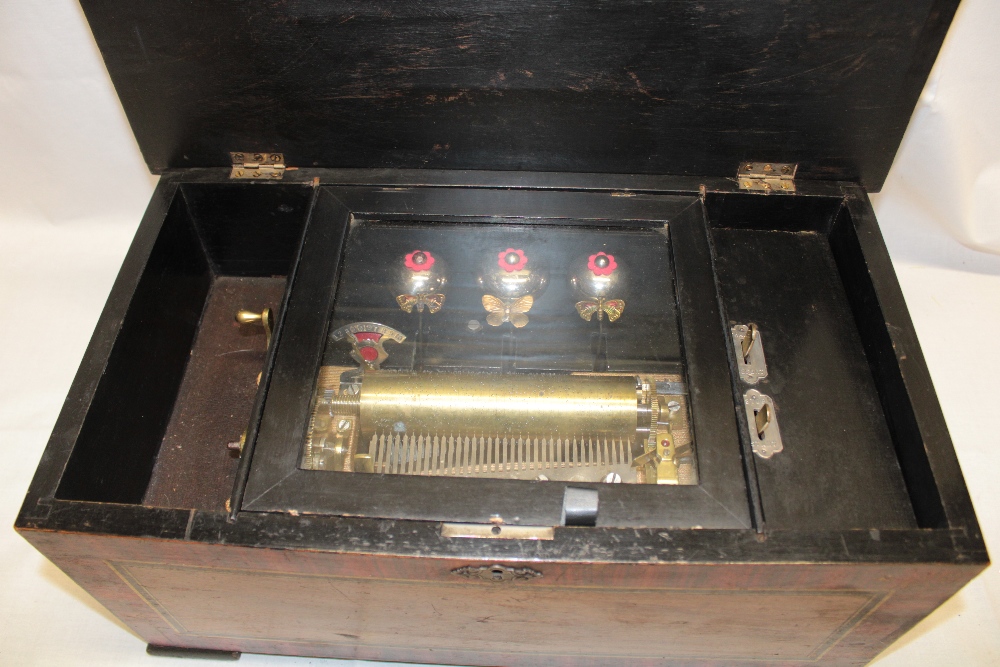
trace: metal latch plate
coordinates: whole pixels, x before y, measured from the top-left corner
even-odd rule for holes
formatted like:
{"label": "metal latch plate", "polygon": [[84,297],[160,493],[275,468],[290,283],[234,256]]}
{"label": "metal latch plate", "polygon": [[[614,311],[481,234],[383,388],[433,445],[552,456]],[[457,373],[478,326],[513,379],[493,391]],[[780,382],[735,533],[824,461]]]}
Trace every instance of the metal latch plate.
{"label": "metal latch plate", "polygon": [[794,163],[745,162],[738,167],[737,179],[741,190],[770,192],[774,191],[783,192],[795,192],[795,184],[794,180],[798,165]]}
{"label": "metal latch plate", "polygon": [[451,523],[443,523],[441,529],[441,536],[452,538],[476,538],[499,539],[532,540],[554,540],[554,527],[540,526],[530,526],[499,524]]}
{"label": "metal latch plate", "polygon": [[752,323],[748,325],[739,324],[732,327],[731,334],[736,361],[740,379],[747,384],[755,384],[760,380],[766,378],[768,374],[761,335],[756,325]]}
{"label": "metal latch plate", "polygon": [[750,389],[744,395],[744,403],[753,451],[759,458],[768,459],[783,450],[783,446],[777,421],[777,417],[772,399],[768,396],[761,393],[755,389]]}
{"label": "metal latch plate", "polygon": [[283,153],[239,152],[230,152],[232,167],[230,177],[232,179],[265,180],[282,180],[286,167]]}

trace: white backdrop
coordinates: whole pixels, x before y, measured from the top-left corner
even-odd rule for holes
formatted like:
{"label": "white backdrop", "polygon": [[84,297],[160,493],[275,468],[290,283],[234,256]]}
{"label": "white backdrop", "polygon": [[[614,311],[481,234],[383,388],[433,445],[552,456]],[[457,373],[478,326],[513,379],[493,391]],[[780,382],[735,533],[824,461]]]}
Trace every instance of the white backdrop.
{"label": "white backdrop", "polygon": [[[0,664],[26,665],[190,664],[145,656],[142,642],[9,529],[24,493],[156,179],[148,174],[79,8],[72,0],[0,1],[0,243]],[[1000,411],[1000,341],[1000,177],[1000,80],[997,73],[1000,2],[965,0],[913,118],[883,192],[873,199],[989,545],[1000,558],[1000,440],[996,424]],[[876,662],[881,667],[1000,665],[1000,575],[993,567],[894,645]],[[244,665],[369,665],[373,663],[244,656]]]}

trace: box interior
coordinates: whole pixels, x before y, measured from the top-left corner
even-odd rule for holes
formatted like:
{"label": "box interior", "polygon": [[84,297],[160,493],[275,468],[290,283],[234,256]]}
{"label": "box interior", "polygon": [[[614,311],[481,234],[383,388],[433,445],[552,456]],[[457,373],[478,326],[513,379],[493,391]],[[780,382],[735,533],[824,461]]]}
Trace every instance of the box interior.
{"label": "box interior", "polygon": [[[842,198],[831,196],[765,196],[741,193],[709,193],[697,201],[696,212],[706,220],[722,318],[714,335],[727,337],[731,324],[753,322],[760,327],[770,375],[756,387],[774,398],[785,450],[769,460],[743,455],[752,504],[757,504],[763,524],[775,529],[883,529],[943,526],[944,514],[852,221]],[[265,362],[264,331],[257,327],[235,323],[236,310],[280,309],[311,209],[313,188],[295,184],[205,184],[181,185],[169,209],[58,488],[57,499],[226,511],[238,470],[238,457],[226,447],[246,429],[257,391],[256,379]],[[732,382],[734,406],[748,387]],[[746,423],[740,420],[740,439],[748,443]]]}
{"label": "box interior", "polygon": [[[720,296],[728,325],[755,323],[760,328],[769,376],[754,386],[774,399],[785,449],[769,459],[753,457],[765,522],[772,529],[802,529],[911,528],[924,525],[916,513],[905,482],[906,459],[896,453],[918,444],[895,438],[881,403],[886,390],[874,381],[864,337],[881,319],[880,313],[858,310],[859,293],[845,286],[845,273],[862,283],[868,277],[853,274],[865,267],[850,265],[844,248],[858,248],[849,216],[838,200],[827,198],[751,197],[721,194],[707,199]],[[835,229],[842,244],[831,241]],[[926,491],[921,487],[912,488],[918,496]]]}
{"label": "box interior", "polygon": [[184,184],[176,192],[140,280],[57,491],[58,499],[222,510],[231,493],[239,459],[226,445],[239,439],[247,424],[266,350],[264,328],[235,322],[236,311],[279,307],[307,217],[313,190],[302,186],[257,187],[247,184]]}

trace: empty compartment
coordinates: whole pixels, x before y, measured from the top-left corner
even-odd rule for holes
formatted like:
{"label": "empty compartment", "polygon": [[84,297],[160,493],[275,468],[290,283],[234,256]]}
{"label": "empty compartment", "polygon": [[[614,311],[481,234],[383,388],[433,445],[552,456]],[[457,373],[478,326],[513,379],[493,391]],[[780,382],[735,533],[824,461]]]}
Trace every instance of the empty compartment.
{"label": "empty compartment", "polygon": [[138,504],[176,508],[225,509],[233,484],[239,458],[226,445],[238,441],[247,425],[267,349],[264,326],[236,322],[237,311],[278,310],[309,211],[312,189],[298,185],[186,184],[177,189],[149,255],[56,495],[59,499]]}
{"label": "empty compartment", "polygon": [[[756,324],[766,360],[767,376],[753,384],[733,375],[737,404],[753,389],[771,398],[784,449],[769,457],[753,456],[767,528],[809,530],[910,528],[934,524],[933,511],[924,498],[934,484],[914,484],[923,446],[894,419],[892,403],[909,405],[905,395],[894,394],[889,371],[878,372],[877,363],[887,367],[884,352],[895,363],[884,319],[876,304],[863,305],[869,293],[874,293],[857,235],[842,199],[833,197],[793,197],[729,194],[710,197],[707,202],[725,328]],[[758,426],[746,420],[743,437],[753,442]],[[733,346],[733,360],[741,353]]]}

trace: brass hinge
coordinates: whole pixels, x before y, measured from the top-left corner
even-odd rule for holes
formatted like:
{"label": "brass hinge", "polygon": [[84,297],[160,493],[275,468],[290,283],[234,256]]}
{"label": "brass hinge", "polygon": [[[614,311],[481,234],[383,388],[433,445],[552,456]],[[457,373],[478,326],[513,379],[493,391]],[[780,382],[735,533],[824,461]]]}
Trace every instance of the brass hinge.
{"label": "brass hinge", "polygon": [[281,180],[286,168],[283,154],[279,153],[231,152],[232,169],[230,179],[264,179]]}
{"label": "brass hinge", "polygon": [[787,163],[744,162],[739,165],[737,176],[740,190],[744,190],[770,192],[774,191],[783,192],[795,192],[795,184],[794,180],[798,164]]}

